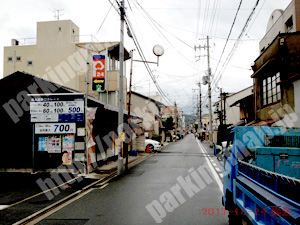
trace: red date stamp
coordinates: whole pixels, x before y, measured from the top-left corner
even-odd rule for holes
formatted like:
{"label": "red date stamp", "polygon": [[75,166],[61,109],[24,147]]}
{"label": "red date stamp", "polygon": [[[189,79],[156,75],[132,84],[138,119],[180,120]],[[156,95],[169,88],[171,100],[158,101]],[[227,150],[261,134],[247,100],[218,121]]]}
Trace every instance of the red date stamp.
{"label": "red date stamp", "polygon": [[229,212],[231,213],[235,213],[237,215],[245,215],[248,213],[254,213],[255,215],[264,214],[262,215],[271,214],[271,216],[290,216],[291,208],[292,207],[270,207],[268,208],[256,208],[253,210],[251,210],[247,208],[243,208],[241,209],[237,208],[234,210],[230,211],[228,211],[224,208],[202,208],[203,215],[225,215]]}

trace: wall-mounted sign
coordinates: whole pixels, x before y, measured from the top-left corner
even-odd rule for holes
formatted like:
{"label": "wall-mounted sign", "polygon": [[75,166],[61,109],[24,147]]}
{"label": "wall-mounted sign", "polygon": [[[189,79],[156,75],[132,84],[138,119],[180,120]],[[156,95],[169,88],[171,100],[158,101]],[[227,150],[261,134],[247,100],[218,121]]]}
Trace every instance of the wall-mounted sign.
{"label": "wall-mounted sign", "polygon": [[31,99],[30,106],[31,122],[79,122],[84,121],[84,99],[82,98],[66,99],[66,96],[53,96],[51,97],[32,97]]}
{"label": "wall-mounted sign", "polygon": [[38,134],[52,134],[69,133],[76,133],[76,124],[74,123],[35,123],[35,133]]}
{"label": "wall-mounted sign", "polygon": [[95,91],[101,92],[105,91],[106,72],[105,55],[93,55],[93,59],[92,68],[93,69],[92,74],[93,74],[92,79],[92,90]]}
{"label": "wall-mounted sign", "polygon": [[40,137],[38,139],[38,151],[47,151],[49,153],[61,153],[61,138],[62,137],[53,135],[54,136]]}

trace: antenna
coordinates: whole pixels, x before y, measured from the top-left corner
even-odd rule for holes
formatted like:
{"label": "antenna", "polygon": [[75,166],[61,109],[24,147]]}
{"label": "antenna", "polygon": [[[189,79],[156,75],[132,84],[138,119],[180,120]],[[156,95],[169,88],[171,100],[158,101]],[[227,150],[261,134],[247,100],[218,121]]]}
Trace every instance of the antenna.
{"label": "antenna", "polygon": [[62,15],[63,15],[65,14],[61,14],[61,11],[65,10],[63,9],[57,9],[53,8],[55,9],[51,12],[54,12],[54,17],[56,20],[56,17],[58,21],[60,19],[58,18]]}

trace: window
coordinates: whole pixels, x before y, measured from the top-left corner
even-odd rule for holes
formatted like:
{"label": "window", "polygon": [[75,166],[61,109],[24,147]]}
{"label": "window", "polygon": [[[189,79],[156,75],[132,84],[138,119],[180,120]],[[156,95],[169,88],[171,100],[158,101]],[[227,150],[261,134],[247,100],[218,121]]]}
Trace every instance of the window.
{"label": "window", "polygon": [[21,56],[17,56],[16,59],[16,61],[21,61]]}
{"label": "window", "polygon": [[286,22],[285,24],[286,28],[286,32],[288,32],[292,30],[293,28],[293,20],[292,15]]}
{"label": "window", "polygon": [[274,76],[263,79],[262,84],[262,105],[264,106],[278,101],[281,100],[281,93],[280,86],[281,85],[277,84],[280,80],[280,74],[279,72],[274,75]]}
{"label": "window", "polygon": [[33,61],[27,61],[27,66],[32,66],[33,65]]}
{"label": "window", "polygon": [[8,62],[12,62],[13,61],[13,57],[9,57],[7,58]]}

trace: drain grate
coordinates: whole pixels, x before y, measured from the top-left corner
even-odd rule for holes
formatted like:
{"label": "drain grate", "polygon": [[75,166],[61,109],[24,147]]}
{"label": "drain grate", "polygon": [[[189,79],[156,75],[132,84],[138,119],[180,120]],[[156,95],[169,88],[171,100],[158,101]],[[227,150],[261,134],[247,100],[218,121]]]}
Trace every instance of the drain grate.
{"label": "drain grate", "polygon": [[38,223],[40,225],[84,225],[87,221],[88,223],[88,219],[45,219]]}
{"label": "drain grate", "polygon": [[145,171],[133,170],[134,171],[129,171],[128,174],[130,176],[137,177],[142,175]]}
{"label": "drain grate", "polygon": [[143,164],[155,164],[159,161],[157,160],[146,160],[141,163]]}

